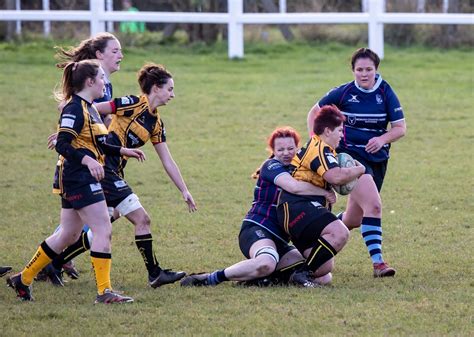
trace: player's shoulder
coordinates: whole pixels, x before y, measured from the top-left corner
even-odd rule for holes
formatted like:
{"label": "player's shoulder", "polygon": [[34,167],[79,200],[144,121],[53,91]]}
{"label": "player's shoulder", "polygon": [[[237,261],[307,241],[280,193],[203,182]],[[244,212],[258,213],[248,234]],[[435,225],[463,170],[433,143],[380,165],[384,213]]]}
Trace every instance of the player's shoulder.
{"label": "player's shoulder", "polygon": [[129,107],[137,104],[144,100],[141,97],[133,95],[126,95],[128,96],[124,96],[116,98],[115,99],[116,104],[120,107]]}
{"label": "player's shoulder", "polygon": [[262,166],[262,170],[273,171],[285,169],[285,167],[281,162],[274,158],[270,158],[265,161]]}

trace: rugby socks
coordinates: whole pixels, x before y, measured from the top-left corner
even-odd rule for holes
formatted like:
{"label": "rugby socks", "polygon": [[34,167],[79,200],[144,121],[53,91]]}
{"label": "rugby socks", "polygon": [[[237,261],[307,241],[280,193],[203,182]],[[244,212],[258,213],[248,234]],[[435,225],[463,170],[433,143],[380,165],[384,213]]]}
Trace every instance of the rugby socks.
{"label": "rugby socks", "polygon": [[33,257],[25,268],[21,271],[21,280],[23,284],[28,286],[32,283],[35,276],[47,265],[54,259],[57,255],[47,244],[44,240],[37,250]]}
{"label": "rugby socks", "polygon": [[383,263],[382,250],[382,233],[381,220],[380,218],[364,217],[362,220],[361,229],[361,233],[373,263]]}
{"label": "rugby socks", "polygon": [[68,247],[55,258],[52,263],[55,269],[61,270],[63,265],[70,261],[75,257],[85,252],[90,249],[90,244],[87,232],[83,230],[78,240],[74,243]]}
{"label": "rugby socks", "polygon": [[148,272],[150,276],[154,277],[158,276],[161,269],[155,255],[153,251],[153,239],[151,233],[150,234],[140,235],[135,235],[135,242],[138,249],[141,254]]}
{"label": "rugby socks", "polygon": [[111,253],[103,253],[90,251],[92,265],[95,273],[96,283],[99,296],[103,294],[105,289],[109,289],[112,290],[111,282],[110,278],[111,264]]}
{"label": "rugby socks", "polygon": [[321,237],[317,240],[317,244],[314,246],[306,260],[305,264],[305,268],[310,270],[310,271],[314,272],[326,262],[335,256],[337,252],[328,241]]}
{"label": "rugby socks", "polygon": [[224,269],[220,270],[218,270],[213,272],[210,274],[209,275],[207,279],[207,284],[213,286],[215,286],[225,281],[228,281],[228,279],[225,275]]}

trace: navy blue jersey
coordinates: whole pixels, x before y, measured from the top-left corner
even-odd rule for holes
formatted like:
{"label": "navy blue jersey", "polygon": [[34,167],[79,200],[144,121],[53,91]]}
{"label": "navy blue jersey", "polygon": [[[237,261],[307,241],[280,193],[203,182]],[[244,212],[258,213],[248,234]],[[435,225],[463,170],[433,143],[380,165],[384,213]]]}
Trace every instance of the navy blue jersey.
{"label": "navy blue jersey", "polygon": [[365,151],[365,146],[371,138],[380,136],[387,132],[388,122],[393,123],[399,121],[404,120],[404,116],[402,108],[396,95],[387,82],[378,74],[375,77],[376,82],[373,88],[369,90],[364,89],[357,85],[356,81],[347,83],[335,88],[326,94],[318,103],[320,107],[333,104],[337,106],[345,116],[346,120],[344,124],[344,137],[339,146],[336,152],[343,152],[347,150],[355,152],[369,161],[376,162],[380,162],[389,159],[389,154],[390,144],[385,144],[383,148],[376,153],[370,154]]}
{"label": "navy blue jersey", "polygon": [[265,228],[284,242],[288,242],[289,240],[288,236],[281,228],[278,224],[277,213],[277,203],[281,190],[275,183],[276,179],[282,175],[288,174],[289,167],[284,165],[279,161],[275,159],[269,159],[262,164],[259,177],[254,190],[254,199],[251,208],[244,219]]}

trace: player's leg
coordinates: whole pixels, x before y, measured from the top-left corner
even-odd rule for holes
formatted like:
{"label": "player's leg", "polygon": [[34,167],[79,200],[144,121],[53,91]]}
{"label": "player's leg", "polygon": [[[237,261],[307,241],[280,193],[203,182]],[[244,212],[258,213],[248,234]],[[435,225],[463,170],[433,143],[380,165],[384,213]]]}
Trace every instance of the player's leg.
{"label": "player's leg", "polygon": [[181,271],[175,272],[169,269],[165,269],[161,268],[155,254],[153,247],[153,238],[151,232],[151,221],[149,215],[140,203],[138,197],[133,193],[128,196],[116,206],[116,209],[134,225],[135,233],[135,243],[139,252],[142,256],[145,266],[148,272],[148,281],[151,287],[156,288],[166,284],[174,283],[184,277],[185,273]]}

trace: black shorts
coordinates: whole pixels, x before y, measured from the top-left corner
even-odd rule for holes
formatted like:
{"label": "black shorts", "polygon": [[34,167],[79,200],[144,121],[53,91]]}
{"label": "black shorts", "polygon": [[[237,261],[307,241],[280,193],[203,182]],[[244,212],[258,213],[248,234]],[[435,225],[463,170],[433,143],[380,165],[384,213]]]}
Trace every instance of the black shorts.
{"label": "black shorts", "polygon": [[354,152],[345,150],[341,152],[347,153],[352,156],[355,160],[359,161],[363,165],[364,165],[366,169],[365,173],[370,174],[373,178],[379,192],[380,193],[384,180],[385,175],[387,170],[388,160],[380,162],[376,162],[368,161]]}
{"label": "black shorts", "polygon": [[250,259],[249,251],[252,245],[256,242],[263,239],[268,239],[272,240],[275,244],[278,253],[281,259],[286,253],[296,248],[288,243],[285,243],[263,227],[259,226],[252,222],[244,220],[239,234],[239,245],[240,249],[244,256]]}
{"label": "black shorts", "polygon": [[101,182],[104,192],[105,197],[108,207],[114,207],[114,208],[130,195],[134,193],[132,190],[124,179],[121,178],[118,174],[111,170],[105,167],[105,177]]}
{"label": "black shorts", "polygon": [[336,216],[329,211],[329,210],[318,203],[303,199],[300,201],[291,201],[282,203],[278,206],[277,211],[280,226],[289,234],[292,241],[298,250],[302,253],[307,249],[313,247],[316,241],[325,227],[332,222],[338,220]]}
{"label": "black shorts", "polygon": [[62,208],[67,209],[73,209],[78,210],[82,208],[96,203],[105,200],[105,198],[102,187],[100,183],[92,183],[77,188],[70,191],[66,189],[65,193],[61,197]]}

